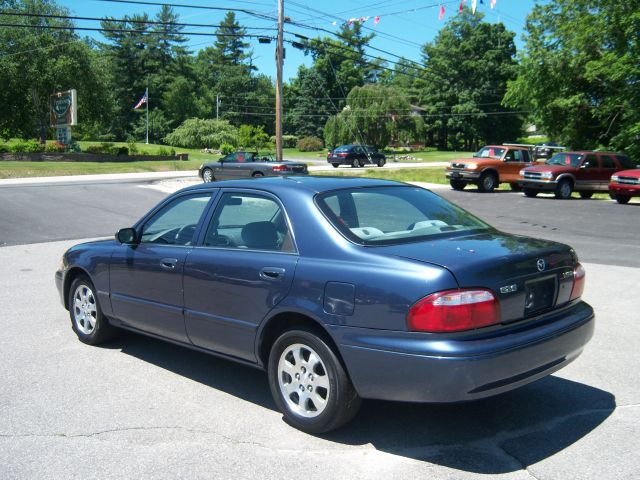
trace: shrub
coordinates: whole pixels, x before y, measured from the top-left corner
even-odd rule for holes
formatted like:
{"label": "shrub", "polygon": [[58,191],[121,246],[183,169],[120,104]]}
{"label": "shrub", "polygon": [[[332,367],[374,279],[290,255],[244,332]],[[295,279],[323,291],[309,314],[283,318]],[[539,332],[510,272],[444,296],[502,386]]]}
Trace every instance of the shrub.
{"label": "shrub", "polygon": [[57,141],[53,141],[55,142],[50,142],[45,145],[45,152],[56,153],[61,153],[66,151],[67,150],[67,146]]}
{"label": "shrub", "polygon": [[298,150],[305,152],[320,151],[324,149],[323,141],[317,137],[310,136],[308,137],[304,137],[298,140],[297,145]]}
{"label": "shrub", "polygon": [[230,144],[225,144],[227,143],[220,145],[220,150],[222,155],[227,155],[234,152],[236,150],[234,146]]}
{"label": "shrub", "polygon": [[9,152],[9,149],[7,145],[3,143],[0,143],[0,153],[4,153]]}
{"label": "shrub", "polygon": [[156,153],[157,155],[162,156],[171,156],[172,154],[170,149],[166,147],[159,147]]}
{"label": "shrub", "polygon": [[138,148],[134,141],[129,141],[127,142],[127,146],[130,155],[137,155],[139,152]]}
{"label": "shrub", "polygon": [[[295,135],[284,135],[282,136],[283,148],[295,148],[299,139],[299,137]],[[271,136],[269,140],[271,144],[275,144],[275,140],[276,140],[275,136]]]}
{"label": "shrub", "polygon": [[39,152],[43,151],[43,146],[36,140],[26,140],[18,139],[20,140],[15,140],[9,143],[8,146],[9,151],[13,153],[30,153]]}
{"label": "shrub", "polygon": [[87,153],[109,155],[129,155],[129,149],[124,146],[120,147],[116,145],[105,142],[98,145],[92,145],[88,146],[85,150]]}

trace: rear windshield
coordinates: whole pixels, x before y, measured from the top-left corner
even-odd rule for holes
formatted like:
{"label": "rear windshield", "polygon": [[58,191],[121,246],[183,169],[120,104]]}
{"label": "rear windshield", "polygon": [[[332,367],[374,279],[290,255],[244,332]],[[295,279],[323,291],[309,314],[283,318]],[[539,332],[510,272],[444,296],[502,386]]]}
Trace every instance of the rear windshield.
{"label": "rear windshield", "polygon": [[456,236],[461,232],[467,233],[493,228],[469,213],[425,189],[409,186],[373,187],[337,190],[320,194],[316,199],[316,203],[337,230],[352,241],[365,245],[388,245],[415,242],[438,237]]}
{"label": "rear windshield", "polygon": [[491,147],[486,146],[481,149],[473,155],[474,157],[487,158],[493,158],[500,159],[503,154],[507,148]]}
{"label": "rear windshield", "polygon": [[337,147],[334,151],[334,153],[341,153],[348,152],[354,147],[352,146],[339,146],[341,147]]}
{"label": "rear windshield", "polygon": [[571,153],[558,153],[551,157],[546,163],[552,165],[559,165],[575,167],[579,167],[581,163],[583,158],[583,154]]}

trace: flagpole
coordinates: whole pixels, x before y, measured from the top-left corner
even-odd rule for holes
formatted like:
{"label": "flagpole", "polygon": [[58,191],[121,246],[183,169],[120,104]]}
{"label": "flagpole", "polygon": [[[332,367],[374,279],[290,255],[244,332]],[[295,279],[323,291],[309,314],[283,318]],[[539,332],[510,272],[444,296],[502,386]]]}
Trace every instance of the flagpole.
{"label": "flagpole", "polygon": [[146,103],[146,143],[148,146],[149,142],[149,105],[148,86],[145,91],[145,95],[147,100],[145,103]]}

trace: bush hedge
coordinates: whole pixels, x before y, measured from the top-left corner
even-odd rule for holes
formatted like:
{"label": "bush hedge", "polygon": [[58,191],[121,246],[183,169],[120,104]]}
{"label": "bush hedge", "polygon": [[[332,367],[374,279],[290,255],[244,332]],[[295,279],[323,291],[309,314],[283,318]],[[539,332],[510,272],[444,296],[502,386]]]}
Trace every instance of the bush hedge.
{"label": "bush hedge", "polygon": [[297,145],[297,149],[302,152],[308,152],[319,151],[323,150],[324,146],[322,139],[312,136],[304,137],[298,140]]}

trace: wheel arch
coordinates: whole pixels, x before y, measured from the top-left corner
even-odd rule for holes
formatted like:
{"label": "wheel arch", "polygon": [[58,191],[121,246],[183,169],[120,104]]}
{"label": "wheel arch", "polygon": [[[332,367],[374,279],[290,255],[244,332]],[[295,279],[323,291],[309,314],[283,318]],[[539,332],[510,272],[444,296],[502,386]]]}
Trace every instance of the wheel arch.
{"label": "wheel arch", "polygon": [[67,310],[69,310],[69,295],[70,287],[74,280],[79,276],[83,275],[90,279],[89,274],[82,267],[74,266],[69,269],[66,273],[64,280],[63,289],[64,297],[64,305]]}
{"label": "wheel arch", "polygon": [[494,167],[486,167],[485,169],[481,170],[481,176],[486,174],[490,174],[494,175],[496,179],[498,184],[501,182],[500,177],[498,170]]}
{"label": "wheel arch", "polygon": [[337,344],[325,326],[319,320],[308,314],[294,311],[284,311],[276,314],[263,322],[257,333],[255,350],[258,363],[261,367],[266,368],[271,347],[277,338],[285,331],[297,327],[303,327],[312,331],[322,338],[334,352],[338,358],[346,372],[349,374]]}
{"label": "wheel arch", "polygon": [[575,178],[572,174],[568,173],[563,173],[556,177],[556,182],[559,183],[562,181],[567,180],[571,181],[572,186],[575,186],[576,182]]}

